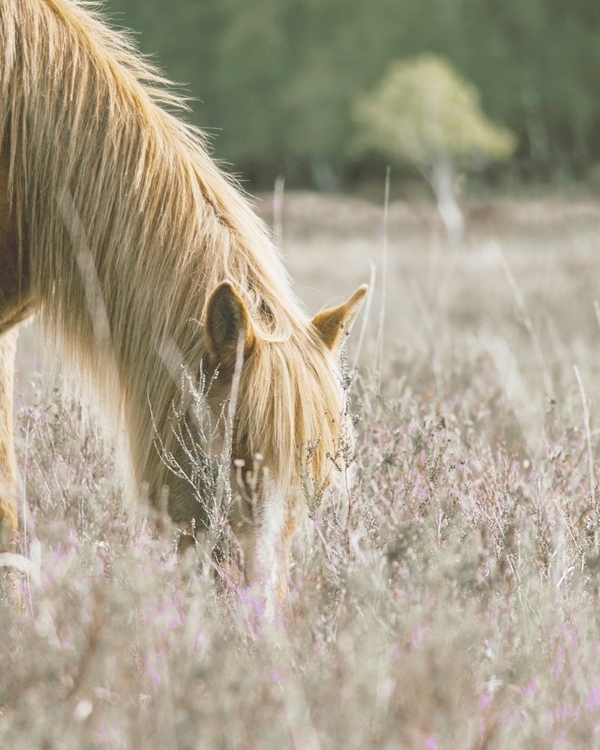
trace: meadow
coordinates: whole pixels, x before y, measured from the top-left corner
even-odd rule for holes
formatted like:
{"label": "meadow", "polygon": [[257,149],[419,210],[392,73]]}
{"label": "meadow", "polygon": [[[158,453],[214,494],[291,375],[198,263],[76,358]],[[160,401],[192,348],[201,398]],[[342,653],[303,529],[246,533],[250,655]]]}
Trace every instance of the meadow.
{"label": "meadow", "polygon": [[[382,201],[291,192],[275,220],[287,267],[311,311],[346,298],[359,283],[372,280],[373,294],[348,343],[347,372],[357,430],[352,485],[334,489],[313,505],[307,531],[297,539],[288,605],[279,623],[261,623],[247,601],[222,586],[202,546],[179,562],[173,529],[122,502],[122,488],[110,448],[91,426],[84,408],[64,398],[58,376],[49,376],[35,324],[23,331],[20,345],[17,406],[22,530],[16,551],[31,562],[0,579],[0,747],[9,750],[189,748],[422,748],[426,749],[600,747],[600,480],[597,464],[600,427],[600,204],[591,198],[550,196],[468,202],[466,235],[461,247],[450,249],[430,204],[392,201],[385,217]],[[263,195],[256,209],[272,223],[271,197]]]}

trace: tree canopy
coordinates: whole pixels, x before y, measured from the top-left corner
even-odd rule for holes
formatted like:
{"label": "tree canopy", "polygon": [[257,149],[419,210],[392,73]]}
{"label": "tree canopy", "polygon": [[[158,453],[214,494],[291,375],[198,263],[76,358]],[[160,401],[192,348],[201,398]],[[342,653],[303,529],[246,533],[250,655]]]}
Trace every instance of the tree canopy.
{"label": "tree canopy", "polygon": [[213,3],[196,0],[171,0],[167,6],[158,0],[107,0],[116,23],[136,30],[142,51],[154,55],[169,76],[186,85],[195,99],[193,120],[214,135],[214,153],[260,184],[271,184],[275,175],[285,173],[291,183],[310,180],[314,163],[327,163],[340,177],[364,161],[354,150],[357,126],[353,113],[356,100],[369,95],[381,83],[392,61],[433,54],[445,60],[480,93],[482,109],[492,121],[513,131],[518,142],[514,165],[521,173],[544,177],[558,169],[571,174],[583,174],[600,155],[600,67],[597,60],[600,43],[600,4],[593,0],[572,0],[566,5],[558,0],[373,0],[368,4],[354,0],[223,0]]}
{"label": "tree canopy", "polygon": [[513,152],[517,142],[511,132],[490,122],[481,110],[479,93],[474,87],[463,80],[449,63],[433,55],[423,55],[414,59],[393,62],[382,80],[372,93],[364,95],[357,103],[356,116],[365,144],[392,158],[414,164],[421,170],[431,170],[439,160],[447,160],[467,166],[492,160],[507,159]]}

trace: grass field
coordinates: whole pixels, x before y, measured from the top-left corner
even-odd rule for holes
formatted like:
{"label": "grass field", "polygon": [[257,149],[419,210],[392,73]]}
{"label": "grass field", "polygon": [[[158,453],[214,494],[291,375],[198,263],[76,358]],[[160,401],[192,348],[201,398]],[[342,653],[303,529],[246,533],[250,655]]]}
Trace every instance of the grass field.
{"label": "grass field", "polygon": [[[18,443],[23,483],[23,534],[18,551],[32,561],[31,572],[0,581],[0,747],[9,750],[92,748],[426,748],[600,748],[600,493],[597,460],[600,431],[600,205],[591,200],[550,198],[471,204],[464,247],[450,252],[431,206],[391,203],[385,233],[382,206],[350,198],[298,194],[285,197],[282,243],[286,261],[301,296],[312,310],[346,298],[357,284],[376,278],[361,348],[361,319],[350,341],[349,362],[361,365],[352,400],[359,423],[354,487],[326,495],[297,546],[288,609],[276,627],[259,627],[242,602],[222,591],[202,554],[177,562],[174,536],[124,508],[110,453],[75,406],[66,407],[39,368],[42,359],[34,326],[24,331],[20,349]],[[270,221],[270,204],[265,198],[258,208]]]}

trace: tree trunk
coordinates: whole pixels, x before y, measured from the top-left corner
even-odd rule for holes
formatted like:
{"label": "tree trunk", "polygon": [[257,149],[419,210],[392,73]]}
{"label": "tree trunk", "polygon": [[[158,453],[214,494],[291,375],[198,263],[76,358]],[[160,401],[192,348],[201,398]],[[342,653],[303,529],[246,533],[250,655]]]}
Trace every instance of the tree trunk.
{"label": "tree trunk", "polygon": [[433,163],[430,182],[436,198],[438,210],[446,229],[449,240],[454,245],[459,244],[462,239],[464,230],[464,217],[456,198],[456,174],[454,165],[449,157],[441,157]]}
{"label": "tree trunk", "polygon": [[315,185],[320,192],[337,192],[340,188],[340,180],[331,162],[327,158],[315,157],[311,157],[310,162],[311,175]]}

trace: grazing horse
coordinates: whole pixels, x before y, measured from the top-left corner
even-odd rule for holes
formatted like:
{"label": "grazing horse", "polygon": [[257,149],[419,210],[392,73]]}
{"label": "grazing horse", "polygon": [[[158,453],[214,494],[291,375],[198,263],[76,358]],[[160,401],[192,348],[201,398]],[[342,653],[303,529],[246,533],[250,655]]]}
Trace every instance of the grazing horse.
{"label": "grazing horse", "polygon": [[[254,496],[236,526],[247,585],[259,582],[282,595],[290,540],[305,502],[303,483],[327,484],[343,430],[343,394],[336,368],[337,352],[367,292],[361,286],[346,303],[309,319],[300,306],[269,235],[234,184],[218,169],[205,150],[202,133],[172,114],[184,106],[160,74],[139,55],[128,38],[108,27],[97,13],[76,0],[0,0],[0,522],[6,540],[18,526],[15,499],[17,477],[12,434],[13,370],[18,322],[38,312],[49,335],[60,340],[65,356],[123,436],[133,494],[144,494],[157,506],[166,495],[168,513],[180,528],[206,529],[207,512],[201,489],[189,487],[189,450],[176,438],[170,414],[181,396],[181,368],[210,383],[206,398],[213,424],[211,450],[218,457],[228,439],[223,411],[229,402],[231,472],[241,496]],[[251,470],[257,454],[261,456],[260,477],[250,492],[235,465]]]}

